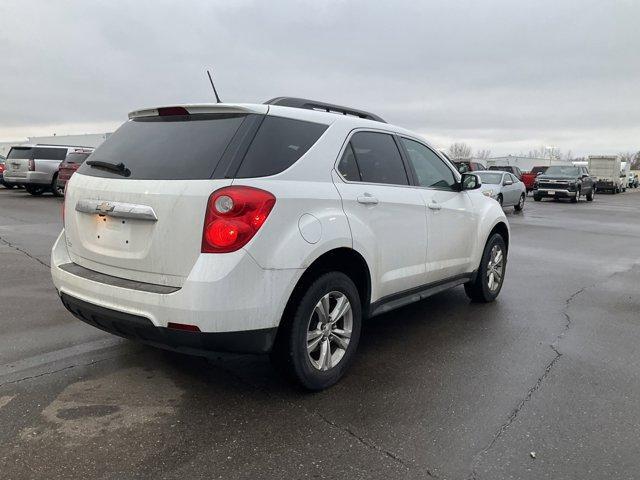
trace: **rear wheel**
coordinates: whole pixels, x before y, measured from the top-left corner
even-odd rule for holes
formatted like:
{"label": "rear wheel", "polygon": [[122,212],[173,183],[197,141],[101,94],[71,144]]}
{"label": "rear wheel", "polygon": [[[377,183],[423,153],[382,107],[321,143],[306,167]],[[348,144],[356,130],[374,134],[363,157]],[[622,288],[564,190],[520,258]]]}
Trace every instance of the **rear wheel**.
{"label": "rear wheel", "polygon": [[506,271],[507,255],[506,245],[503,238],[499,233],[495,233],[489,239],[485,247],[479,268],[476,274],[475,280],[463,284],[467,295],[472,301],[486,303],[494,301],[500,292]]}
{"label": "rear wheel", "polygon": [[59,186],[58,183],[58,174],[55,174],[53,178],[51,186],[51,190],[52,194],[56,197],[60,197],[64,196],[64,187]]}
{"label": "rear wheel", "polygon": [[34,196],[38,196],[42,195],[45,191],[46,187],[38,185],[25,185],[25,190],[30,194]]}
{"label": "rear wheel", "polygon": [[346,372],[353,360],[358,345],[361,326],[361,304],[357,288],[348,276],[340,272],[330,272],[324,274],[314,281],[296,302],[291,311],[291,317],[283,319],[271,357],[273,362],[291,378],[305,388],[311,390],[322,390],[338,382]]}
{"label": "rear wheel", "polygon": [[525,194],[523,193],[520,198],[518,204],[517,203],[514,207],[515,211],[522,211],[524,207],[525,201]]}

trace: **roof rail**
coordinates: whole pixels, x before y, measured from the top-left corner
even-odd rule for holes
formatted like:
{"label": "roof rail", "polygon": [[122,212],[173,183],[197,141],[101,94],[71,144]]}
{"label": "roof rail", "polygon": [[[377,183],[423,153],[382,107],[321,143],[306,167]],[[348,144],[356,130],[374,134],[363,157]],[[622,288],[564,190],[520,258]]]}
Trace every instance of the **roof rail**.
{"label": "roof rail", "polygon": [[323,111],[331,113],[339,113],[343,115],[347,115],[356,116],[360,118],[386,123],[382,118],[372,113],[347,107],[307,99],[292,97],[276,97],[265,102],[265,104],[313,110],[319,111]]}

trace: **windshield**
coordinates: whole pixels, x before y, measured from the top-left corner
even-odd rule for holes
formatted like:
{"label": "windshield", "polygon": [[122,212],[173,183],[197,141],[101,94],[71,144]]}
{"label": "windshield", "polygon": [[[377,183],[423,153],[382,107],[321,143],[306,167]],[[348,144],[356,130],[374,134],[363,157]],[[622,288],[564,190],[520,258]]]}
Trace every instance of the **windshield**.
{"label": "windshield", "polygon": [[544,174],[549,175],[570,176],[575,177],[579,176],[579,170],[577,167],[567,166],[553,166],[548,168]]}
{"label": "windshield", "polygon": [[500,184],[502,181],[502,173],[493,173],[484,172],[480,173],[477,173],[480,177],[483,184]]}

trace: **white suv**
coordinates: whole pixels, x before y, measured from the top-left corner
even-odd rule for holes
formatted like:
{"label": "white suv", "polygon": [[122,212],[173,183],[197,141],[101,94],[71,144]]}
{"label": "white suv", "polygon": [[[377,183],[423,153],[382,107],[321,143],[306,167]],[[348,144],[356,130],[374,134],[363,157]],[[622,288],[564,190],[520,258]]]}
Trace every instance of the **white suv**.
{"label": "white suv", "polygon": [[52,277],[64,305],[81,320],[120,336],[187,353],[204,354],[210,351],[270,352],[273,360],[307,389],[318,390],[338,382],[354,359],[363,320],[463,283],[470,299],[483,302],[493,301],[501,289],[506,267],[510,228],[499,204],[481,193],[479,177],[460,173],[422,138],[366,112],[308,100],[280,97],[263,104],[213,104],[155,108],[131,112],[129,120],[105,141],[79,169],[67,185],[64,213],[65,227],[52,249]]}

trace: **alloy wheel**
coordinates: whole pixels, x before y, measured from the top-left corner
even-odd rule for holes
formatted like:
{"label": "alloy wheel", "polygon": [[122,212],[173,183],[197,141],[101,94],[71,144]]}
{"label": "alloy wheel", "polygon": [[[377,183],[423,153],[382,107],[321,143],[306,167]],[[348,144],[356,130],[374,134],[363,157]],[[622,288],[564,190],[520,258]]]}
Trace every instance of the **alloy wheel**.
{"label": "alloy wheel", "polygon": [[336,366],[343,358],[349,345],[353,327],[353,314],[350,302],[344,294],[338,291],[333,291],[324,295],[317,303],[309,319],[307,330],[307,354],[311,363],[316,370],[326,371]]}
{"label": "alloy wheel", "polygon": [[504,271],[504,257],[502,249],[499,245],[494,245],[491,251],[489,261],[487,267],[487,285],[490,291],[493,292],[497,291],[501,285]]}

